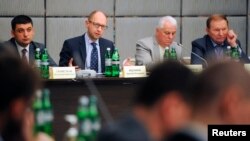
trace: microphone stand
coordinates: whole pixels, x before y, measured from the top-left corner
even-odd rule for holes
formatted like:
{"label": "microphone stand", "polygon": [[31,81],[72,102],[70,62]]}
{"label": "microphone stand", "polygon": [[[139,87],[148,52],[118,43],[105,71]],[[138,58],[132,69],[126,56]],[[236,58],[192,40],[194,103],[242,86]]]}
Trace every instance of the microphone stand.
{"label": "microphone stand", "polygon": [[204,62],[206,68],[208,65],[208,64],[206,60],[204,58],[197,54],[192,51],[187,50],[187,48],[183,47],[183,45],[179,43],[176,44],[180,46],[181,46],[183,50],[188,51],[186,52],[190,52],[190,54],[192,54]]}

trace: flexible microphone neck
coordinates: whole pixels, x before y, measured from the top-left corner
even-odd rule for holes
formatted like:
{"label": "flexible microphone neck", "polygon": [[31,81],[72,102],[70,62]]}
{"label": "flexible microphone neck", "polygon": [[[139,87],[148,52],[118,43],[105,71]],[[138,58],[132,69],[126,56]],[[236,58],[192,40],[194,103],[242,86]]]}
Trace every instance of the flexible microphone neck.
{"label": "flexible microphone neck", "polygon": [[197,54],[192,51],[189,50],[182,45],[183,44],[177,43],[177,45],[181,46],[183,50],[184,50],[189,53],[192,54],[204,62],[206,68],[208,65],[208,64],[206,60],[204,58]]}

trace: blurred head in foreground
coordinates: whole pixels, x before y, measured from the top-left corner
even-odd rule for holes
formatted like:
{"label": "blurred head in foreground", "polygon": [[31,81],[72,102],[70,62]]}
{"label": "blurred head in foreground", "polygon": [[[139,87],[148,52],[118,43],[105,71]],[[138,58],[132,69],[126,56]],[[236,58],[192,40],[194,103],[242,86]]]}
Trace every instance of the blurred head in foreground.
{"label": "blurred head in foreground", "polygon": [[207,69],[203,71],[195,85],[193,92],[194,95],[193,100],[193,110],[194,110],[193,114],[194,118],[198,120],[208,124],[215,123],[246,124],[250,124],[250,77],[249,73],[242,64],[232,61],[224,61],[226,62],[221,62],[213,65]]}
{"label": "blurred head in foreground", "polygon": [[39,75],[29,66],[20,60],[16,54],[9,48],[11,47],[6,47],[1,44],[0,47],[0,87],[1,92],[0,97],[0,135],[2,136],[3,140],[10,141],[16,140],[20,141],[25,140],[22,129],[23,127],[23,122],[26,112],[30,107],[32,103],[32,98],[34,93],[40,86]]}
{"label": "blurred head in foreground", "polygon": [[178,129],[186,123],[189,119],[189,113],[190,89],[193,82],[196,77],[191,71],[183,65],[178,62],[167,61],[163,63],[156,66],[139,89],[134,101],[131,115],[101,130],[100,134],[98,139],[103,141],[107,140],[112,141],[118,140],[122,141],[155,140],[161,140],[165,136],[173,132]]}
{"label": "blurred head in foreground", "polygon": [[[138,119],[144,121],[145,126],[151,128],[148,130],[152,130],[152,134],[159,134],[163,135],[168,134],[174,131],[184,125],[189,118],[189,104],[191,96],[190,91],[194,81],[196,77],[194,73],[183,65],[178,62],[173,61],[167,61],[159,65],[154,69],[141,88],[138,93],[135,99],[134,104],[135,104],[134,108],[134,112]],[[154,127],[157,127],[155,131]]]}

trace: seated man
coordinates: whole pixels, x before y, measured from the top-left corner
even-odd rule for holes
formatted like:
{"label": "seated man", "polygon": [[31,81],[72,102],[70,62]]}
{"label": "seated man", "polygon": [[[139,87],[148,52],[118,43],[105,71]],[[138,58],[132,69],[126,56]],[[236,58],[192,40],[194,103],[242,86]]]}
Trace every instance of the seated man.
{"label": "seated man", "polygon": [[85,23],[87,30],[87,32],[81,36],[80,36],[65,40],[60,54],[59,66],[70,66],[74,65],[76,68],[83,69],[90,69],[94,70],[98,73],[101,73],[105,71],[105,53],[108,46],[111,50],[112,53],[114,49],[114,45],[112,41],[102,38],[101,38],[104,32],[107,28],[107,18],[105,14],[103,12],[99,11],[93,11],[89,16]]}
{"label": "seated man", "polygon": [[191,60],[191,64],[201,64],[206,65],[211,61],[218,61],[224,58],[225,51],[227,50],[227,46],[231,46],[231,48],[237,48],[240,54],[240,61],[245,63],[246,62],[250,62],[250,61],[246,55],[242,50],[239,40],[237,40],[237,36],[234,32],[234,31],[229,29],[229,24],[228,20],[225,15],[221,15],[215,14],[217,15],[211,15],[207,20],[206,24],[207,28],[206,27],[207,34],[202,38],[197,39],[192,42],[192,49]]}
{"label": "seated man", "polygon": [[171,51],[171,48],[175,48],[177,55],[177,59],[181,59],[182,53],[182,49],[174,40],[176,36],[177,24],[177,20],[170,16],[165,16],[160,19],[158,25],[155,30],[155,34],[153,37],[149,37],[139,40],[136,44],[136,52],[135,57],[136,61],[136,65],[146,65],[147,70],[151,70],[153,66],[157,63],[162,62],[163,58],[166,46],[167,48],[168,46]]}
{"label": "seated man", "polygon": [[[19,16],[15,16],[11,22],[12,29],[11,33],[13,37],[8,41],[4,42],[5,45],[9,47],[13,47],[13,48],[20,57],[21,59],[24,55],[25,57],[25,61],[26,61],[30,62],[28,63],[33,66],[35,63],[35,52],[36,48],[40,48],[40,50],[42,53],[45,48],[45,47],[43,44],[32,41],[34,36],[34,31],[33,22],[31,18],[25,15],[17,15]],[[57,66],[57,65],[51,57],[49,55],[49,65],[52,66]]]}

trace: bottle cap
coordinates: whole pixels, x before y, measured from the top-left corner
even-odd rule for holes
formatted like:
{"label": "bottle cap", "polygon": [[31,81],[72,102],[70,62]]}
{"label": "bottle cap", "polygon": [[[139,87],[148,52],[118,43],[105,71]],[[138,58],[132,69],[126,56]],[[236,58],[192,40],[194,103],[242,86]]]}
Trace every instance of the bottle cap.
{"label": "bottle cap", "polygon": [[89,101],[88,97],[86,96],[81,96],[79,99],[79,103],[82,105],[88,105]]}
{"label": "bottle cap", "polygon": [[42,93],[41,89],[40,89],[36,91],[35,95],[39,98],[41,98],[42,94]]}

